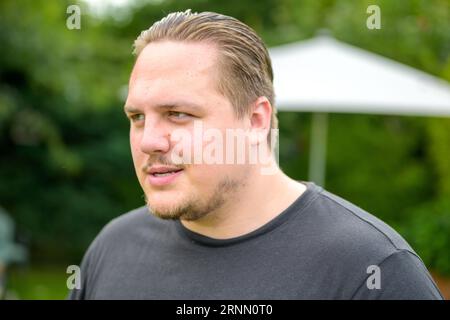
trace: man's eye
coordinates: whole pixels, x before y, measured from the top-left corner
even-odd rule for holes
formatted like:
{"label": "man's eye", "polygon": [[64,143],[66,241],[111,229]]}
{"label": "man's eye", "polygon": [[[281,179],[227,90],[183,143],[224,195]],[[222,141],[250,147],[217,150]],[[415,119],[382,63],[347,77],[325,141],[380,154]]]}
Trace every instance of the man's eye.
{"label": "man's eye", "polygon": [[132,122],[134,122],[143,121],[144,119],[144,115],[142,114],[134,114],[129,117]]}
{"label": "man's eye", "polygon": [[169,113],[169,117],[173,118],[171,119],[182,120],[187,119],[192,116],[191,115],[183,112],[170,111]]}

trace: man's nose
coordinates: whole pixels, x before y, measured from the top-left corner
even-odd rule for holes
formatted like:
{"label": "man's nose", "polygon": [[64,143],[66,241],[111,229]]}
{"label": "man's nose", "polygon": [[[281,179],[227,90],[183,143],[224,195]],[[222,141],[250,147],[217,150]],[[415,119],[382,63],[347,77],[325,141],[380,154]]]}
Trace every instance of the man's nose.
{"label": "man's nose", "polygon": [[165,127],[160,124],[156,123],[148,123],[146,122],[140,146],[142,152],[147,154],[158,153],[167,153],[170,148],[170,135],[169,131]]}

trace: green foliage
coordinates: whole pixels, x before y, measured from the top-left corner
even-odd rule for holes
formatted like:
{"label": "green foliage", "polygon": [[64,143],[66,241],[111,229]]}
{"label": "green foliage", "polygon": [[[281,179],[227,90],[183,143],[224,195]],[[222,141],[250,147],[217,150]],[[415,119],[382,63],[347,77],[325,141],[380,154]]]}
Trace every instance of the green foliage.
{"label": "green foliage", "polygon": [[82,30],[68,30],[65,24],[67,3],[61,2],[34,1],[25,6],[17,2],[9,1],[0,3],[0,40],[4,46],[0,68],[0,146],[1,150],[0,167],[0,202],[15,218],[19,230],[30,244],[34,260],[67,260],[73,257],[79,258],[88,244],[104,224],[112,218],[140,204],[142,200],[134,174],[128,147],[128,124],[122,112],[123,101],[119,98],[122,87],[126,85],[131,62],[129,41],[122,41],[105,33],[88,18],[82,20]]}
{"label": "green foliage", "polygon": [[[107,16],[100,20],[86,14],[86,7],[82,6],[81,30],[67,30],[66,23],[68,1],[9,1],[0,1],[0,41],[2,48],[0,59],[0,204],[13,215],[20,234],[31,247],[33,261],[56,262],[79,261],[83,252],[104,224],[114,217],[143,203],[142,194],[135,177],[128,144],[128,124],[122,112],[123,94],[133,62],[131,45],[138,34],[169,12],[191,8],[195,11],[215,11],[234,16],[252,26],[270,46],[309,38],[325,27],[336,38],[420,69],[450,81],[450,9],[448,0],[373,1],[327,0],[320,1],[312,0],[215,1],[173,0],[144,2],[116,17]],[[449,199],[450,195],[450,123],[448,119],[436,118],[332,114],[329,119],[329,135],[327,155],[327,189],[352,201],[398,228],[417,250],[428,266],[443,273],[450,273]],[[297,179],[307,180],[311,114],[280,113],[280,162],[283,169]],[[382,30],[367,30],[366,25],[368,4],[379,4],[382,15]]]}
{"label": "green foliage", "polygon": [[450,198],[440,200],[424,204],[416,208],[410,212],[410,217],[402,227],[402,232],[419,255],[425,262],[432,266],[441,273],[450,276],[450,236]]}

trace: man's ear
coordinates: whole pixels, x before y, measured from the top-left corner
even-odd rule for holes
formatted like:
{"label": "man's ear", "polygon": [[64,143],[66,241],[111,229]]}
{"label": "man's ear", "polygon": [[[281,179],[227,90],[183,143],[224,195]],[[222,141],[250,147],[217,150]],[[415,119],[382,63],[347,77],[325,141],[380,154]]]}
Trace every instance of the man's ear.
{"label": "man's ear", "polygon": [[250,143],[256,145],[260,144],[262,142],[267,143],[267,137],[270,131],[271,124],[272,108],[271,104],[265,96],[261,96],[256,99],[252,105],[250,115],[249,113],[250,123]]}

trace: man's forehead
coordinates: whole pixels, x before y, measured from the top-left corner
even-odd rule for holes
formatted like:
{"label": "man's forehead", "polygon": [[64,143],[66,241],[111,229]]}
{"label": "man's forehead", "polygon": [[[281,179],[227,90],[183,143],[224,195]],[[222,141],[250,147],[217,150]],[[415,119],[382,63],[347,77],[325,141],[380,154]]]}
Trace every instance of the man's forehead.
{"label": "man's forehead", "polygon": [[131,75],[130,82],[143,78],[148,79],[163,77],[190,77],[192,78],[211,75],[215,72],[217,57],[217,49],[213,44],[202,42],[188,42],[158,41],[147,45],[140,54],[137,59]]}

